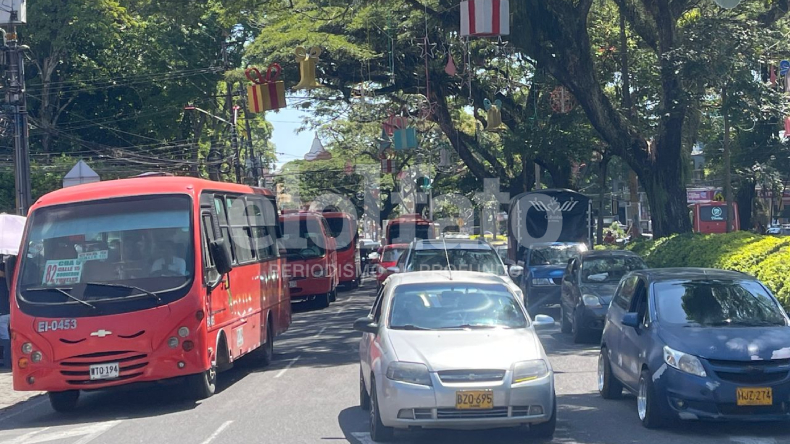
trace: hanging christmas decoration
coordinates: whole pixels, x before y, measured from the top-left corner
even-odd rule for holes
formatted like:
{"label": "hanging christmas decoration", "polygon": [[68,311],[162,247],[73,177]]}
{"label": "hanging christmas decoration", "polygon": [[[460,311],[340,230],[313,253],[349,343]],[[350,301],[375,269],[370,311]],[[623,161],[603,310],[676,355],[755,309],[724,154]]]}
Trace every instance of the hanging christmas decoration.
{"label": "hanging christmas decoration", "polygon": [[446,148],[442,148],[440,149],[439,158],[440,158],[438,166],[439,169],[446,169],[450,167],[449,154],[447,149]]}
{"label": "hanging christmas decoration", "polygon": [[246,77],[253,83],[247,87],[248,106],[248,110],[254,113],[259,113],[270,110],[277,110],[286,106],[284,82],[277,80],[281,72],[280,64],[274,63],[268,66],[265,78],[256,67],[246,68],[245,73]]}
{"label": "hanging christmas decoration", "polygon": [[575,100],[572,94],[563,86],[557,86],[550,94],[551,107],[555,112],[563,114],[570,112],[575,105]]}
{"label": "hanging christmas decoration", "polygon": [[300,82],[292,88],[295,90],[308,89],[314,89],[323,86],[316,81],[316,69],[318,59],[322,51],[320,47],[315,46],[310,48],[309,51],[303,47],[299,46],[295,50],[296,59],[300,66]]}
{"label": "hanging christmas decoration", "polygon": [[418,148],[416,129],[409,125],[409,119],[406,117],[395,117],[391,124],[394,128],[393,133],[393,137],[392,148],[398,151],[413,149]]}
{"label": "hanging christmas decoration", "polygon": [[455,76],[457,73],[457,69],[453,58],[451,53],[448,50],[447,63],[445,67],[445,73],[451,76]]}
{"label": "hanging christmas decoration", "polygon": [[304,156],[305,160],[311,161],[318,160],[328,160],[332,158],[332,154],[325,150],[316,132],[310,151]]}
{"label": "hanging christmas decoration", "polygon": [[501,35],[509,35],[510,28],[509,23],[509,0],[469,0],[467,1],[462,1],[460,6],[461,14],[461,36],[486,37]]}
{"label": "hanging christmas decoration", "polygon": [[381,161],[381,165],[382,173],[393,173],[393,158],[394,156],[390,149],[385,151],[381,152],[379,157]]}
{"label": "hanging christmas decoration", "polygon": [[736,7],[740,4],[741,0],[714,0],[715,3],[721,7],[727,9],[731,9]]}
{"label": "hanging christmas decoration", "polygon": [[354,167],[351,163],[350,161],[347,161],[344,167],[344,173],[348,176],[350,176],[354,171]]}
{"label": "hanging christmas decoration", "polygon": [[381,136],[377,139],[376,139],[378,151],[380,154],[386,150],[391,148],[392,141],[386,129],[383,126]]}
{"label": "hanging christmas decoration", "polygon": [[487,125],[484,131],[493,132],[497,132],[505,130],[506,128],[502,121],[501,112],[501,108],[502,104],[501,100],[497,100],[492,104],[489,99],[484,99],[484,108],[487,113]]}

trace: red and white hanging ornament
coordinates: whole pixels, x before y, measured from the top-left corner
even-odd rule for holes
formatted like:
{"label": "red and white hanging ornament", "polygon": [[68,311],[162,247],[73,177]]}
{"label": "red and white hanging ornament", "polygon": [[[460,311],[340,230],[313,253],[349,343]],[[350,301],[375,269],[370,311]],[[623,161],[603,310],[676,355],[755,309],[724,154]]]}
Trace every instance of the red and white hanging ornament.
{"label": "red and white hanging ornament", "polygon": [[462,37],[468,36],[475,37],[487,37],[505,35],[509,35],[510,29],[509,0],[466,0],[461,2],[460,8],[461,12],[461,21],[460,25]]}
{"label": "red and white hanging ornament", "polygon": [[555,112],[563,114],[570,112],[573,108],[575,104],[575,100],[572,94],[563,86],[557,86],[550,94],[551,107]]}
{"label": "red and white hanging ornament", "polygon": [[350,161],[347,161],[344,167],[344,173],[348,176],[349,176],[354,173],[354,167],[351,163]]}

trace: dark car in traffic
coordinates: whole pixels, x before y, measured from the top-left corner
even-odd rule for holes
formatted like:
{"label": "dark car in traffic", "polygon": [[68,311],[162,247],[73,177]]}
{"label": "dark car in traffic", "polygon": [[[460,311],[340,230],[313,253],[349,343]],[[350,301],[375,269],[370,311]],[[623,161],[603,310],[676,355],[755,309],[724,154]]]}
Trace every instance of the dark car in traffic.
{"label": "dark car in traffic", "polygon": [[741,420],[790,420],[790,321],[779,302],[761,282],[746,274],[730,271],[692,268],[634,270],[622,279],[612,301],[604,329],[598,363],[598,390],[607,399],[621,397],[623,388],[637,394],[637,415],[645,427],[652,428],[669,424],[678,419]]}
{"label": "dark car in traffic", "polygon": [[603,329],[606,314],[613,296],[622,277],[631,271],[649,268],[639,256],[633,252],[616,250],[606,250],[600,251],[593,250],[581,252],[577,257],[570,260],[564,273],[561,288],[560,316],[562,333],[572,333],[575,344],[598,338]]}
{"label": "dark car in traffic", "polygon": [[556,242],[550,243],[537,243],[524,250],[524,255],[521,259],[524,265],[524,271],[519,285],[525,294],[526,304],[530,313],[535,315],[543,306],[560,304],[562,277],[569,261],[588,249],[584,243]]}

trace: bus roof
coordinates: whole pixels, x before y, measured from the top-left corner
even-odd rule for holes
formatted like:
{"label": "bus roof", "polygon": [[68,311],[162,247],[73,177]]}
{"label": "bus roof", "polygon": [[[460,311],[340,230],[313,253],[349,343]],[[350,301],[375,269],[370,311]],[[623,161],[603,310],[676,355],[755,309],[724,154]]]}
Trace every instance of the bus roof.
{"label": "bus roof", "polygon": [[32,208],[59,204],[119,197],[160,194],[198,194],[204,190],[212,190],[261,195],[274,196],[273,192],[267,189],[238,184],[212,181],[192,177],[178,176],[148,176],[97,182],[64,188],[48,193],[37,200]]}

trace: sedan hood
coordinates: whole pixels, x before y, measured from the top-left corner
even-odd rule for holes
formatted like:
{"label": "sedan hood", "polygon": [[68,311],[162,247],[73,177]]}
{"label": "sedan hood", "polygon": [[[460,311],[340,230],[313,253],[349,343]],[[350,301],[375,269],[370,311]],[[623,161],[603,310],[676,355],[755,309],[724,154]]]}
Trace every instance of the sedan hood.
{"label": "sedan hood", "polygon": [[509,369],[514,362],[542,358],[543,353],[534,331],[530,329],[488,329],[482,330],[416,331],[388,330],[388,337],[399,361],[425,363],[431,372],[457,369]]}
{"label": "sedan hood", "polygon": [[566,267],[559,265],[557,266],[533,266],[529,267],[530,271],[531,278],[562,278]]}
{"label": "sedan hood", "polygon": [[758,360],[785,359],[790,358],[790,328],[785,326],[769,327],[724,327],[718,328],[706,327],[669,327],[662,325],[660,335],[667,345],[673,349],[708,359],[745,361]]}
{"label": "sedan hood", "polygon": [[591,294],[597,296],[601,299],[603,303],[608,304],[611,300],[619,284],[615,283],[602,283],[600,284],[586,284],[582,285],[580,289],[582,294]]}

